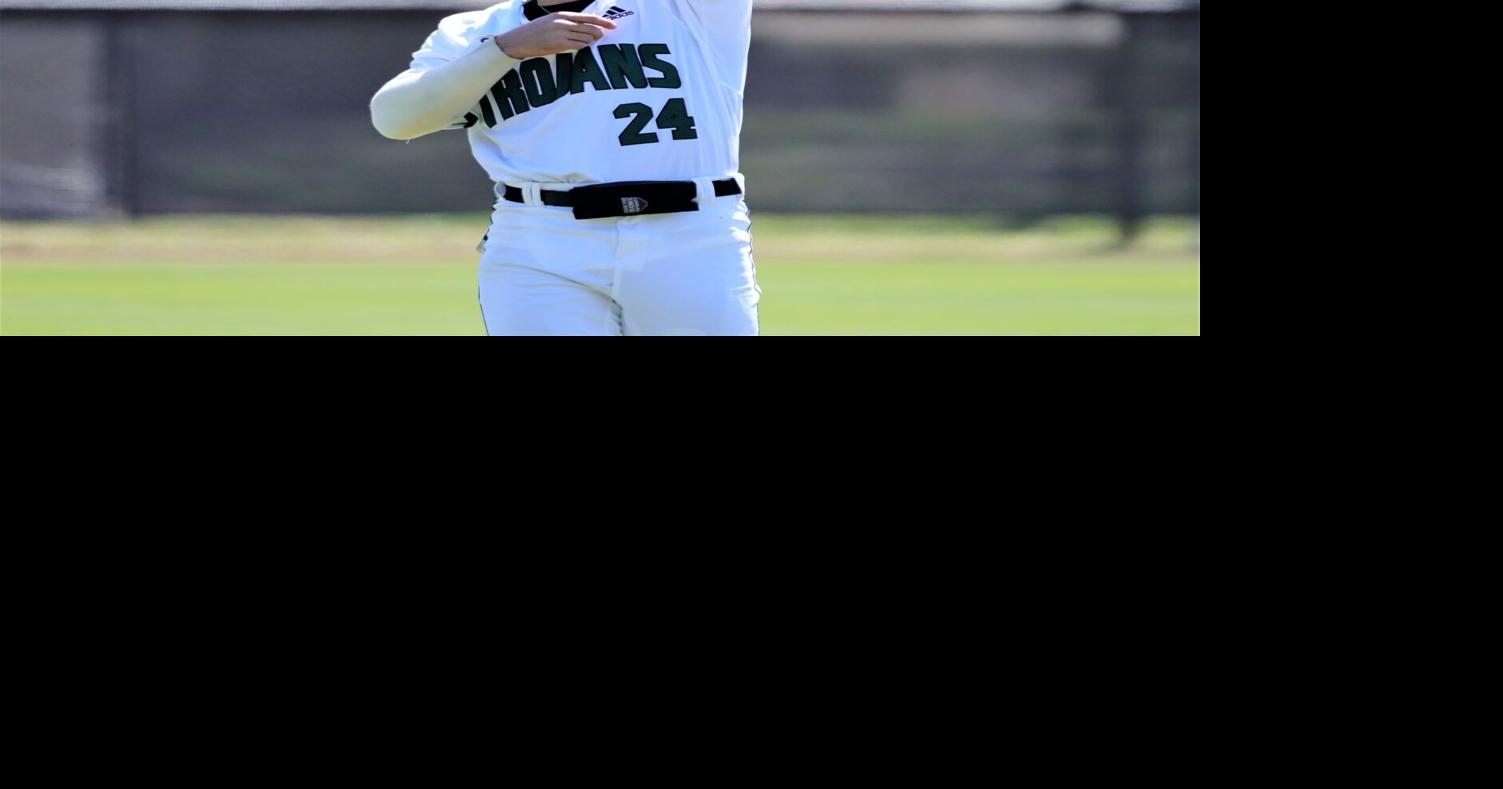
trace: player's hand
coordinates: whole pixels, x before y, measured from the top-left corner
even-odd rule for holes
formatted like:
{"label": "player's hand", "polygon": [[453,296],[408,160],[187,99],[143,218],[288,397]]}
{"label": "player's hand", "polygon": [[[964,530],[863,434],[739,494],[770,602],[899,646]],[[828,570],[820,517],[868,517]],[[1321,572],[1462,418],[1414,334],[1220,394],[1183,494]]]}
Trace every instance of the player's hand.
{"label": "player's hand", "polygon": [[594,44],[605,35],[605,31],[618,28],[615,22],[595,15],[566,12],[558,12],[535,20],[496,39],[497,44],[506,55],[518,60],[535,57],[541,57],[579,50]]}

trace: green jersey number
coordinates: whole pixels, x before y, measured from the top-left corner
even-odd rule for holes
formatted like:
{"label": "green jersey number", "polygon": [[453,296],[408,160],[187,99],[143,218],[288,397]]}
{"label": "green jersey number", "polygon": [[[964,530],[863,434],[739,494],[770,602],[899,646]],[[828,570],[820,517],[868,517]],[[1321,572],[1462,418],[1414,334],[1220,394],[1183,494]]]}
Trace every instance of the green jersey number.
{"label": "green jersey number", "polygon": [[[633,118],[619,138],[622,146],[629,146],[660,143],[659,133],[643,133],[646,126],[653,120],[654,112],[651,107],[640,103],[633,103],[619,106],[613,115],[618,119]],[[691,140],[698,139],[695,120],[688,112],[685,100],[680,98],[669,101],[657,115],[657,128],[664,131],[672,130],[674,140]]]}

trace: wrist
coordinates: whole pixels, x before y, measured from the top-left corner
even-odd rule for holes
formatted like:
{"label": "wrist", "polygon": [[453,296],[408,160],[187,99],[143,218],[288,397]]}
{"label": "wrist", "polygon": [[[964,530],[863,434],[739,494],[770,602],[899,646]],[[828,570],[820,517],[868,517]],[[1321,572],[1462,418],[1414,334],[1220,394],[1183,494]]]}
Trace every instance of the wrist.
{"label": "wrist", "polygon": [[497,49],[505,56],[513,60],[521,60],[507,51],[509,41],[507,36],[498,36],[492,40]]}

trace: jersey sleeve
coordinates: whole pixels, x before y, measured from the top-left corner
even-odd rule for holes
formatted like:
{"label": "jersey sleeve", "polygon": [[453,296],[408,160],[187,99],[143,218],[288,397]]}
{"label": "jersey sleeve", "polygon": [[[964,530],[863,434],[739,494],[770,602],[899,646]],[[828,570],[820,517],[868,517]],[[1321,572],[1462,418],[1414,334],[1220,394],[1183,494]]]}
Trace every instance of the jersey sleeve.
{"label": "jersey sleeve", "polygon": [[696,11],[707,26],[715,28],[743,30],[749,30],[753,4],[752,0],[688,0],[687,5]]}
{"label": "jersey sleeve", "polygon": [[474,27],[469,14],[463,14],[444,18],[438,27],[412,56],[411,70],[422,71],[451,62],[468,52],[472,48],[469,33]]}
{"label": "jersey sleeve", "polygon": [[698,32],[714,60],[719,64],[724,81],[737,91],[744,90],[754,0],[676,0],[685,18],[698,26]]}
{"label": "jersey sleeve", "polygon": [[[448,64],[488,42],[490,38],[476,38],[474,33],[480,21],[474,13],[453,15],[442,20],[437,28],[417,51],[413,53],[409,73],[421,73]],[[478,95],[477,102],[470,112],[453,119],[448,126],[448,130],[460,130],[472,127],[478,122]]]}

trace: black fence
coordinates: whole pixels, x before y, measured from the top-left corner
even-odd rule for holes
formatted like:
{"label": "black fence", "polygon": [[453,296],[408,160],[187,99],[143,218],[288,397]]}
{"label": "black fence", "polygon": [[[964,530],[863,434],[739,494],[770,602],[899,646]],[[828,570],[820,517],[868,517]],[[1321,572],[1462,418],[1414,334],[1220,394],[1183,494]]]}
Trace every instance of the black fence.
{"label": "black fence", "polygon": [[[1130,230],[1145,215],[1200,213],[1200,12],[1193,9],[1158,13],[1077,12],[1065,13],[836,13],[775,11],[757,13],[743,148],[752,199],[760,210],[851,212],[981,212],[1025,218],[1056,214],[1112,213]],[[0,13],[0,214],[11,217],[92,217],[190,212],[343,213],[479,211],[490,205],[489,183],[470,157],[463,133],[446,133],[407,144],[384,141],[369,127],[367,100],[385,80],[401,70],[443,11],[377,10],[251,12],[6,10]]]}

